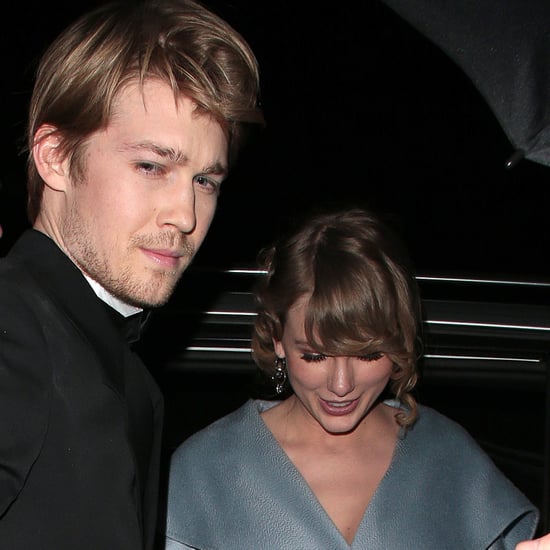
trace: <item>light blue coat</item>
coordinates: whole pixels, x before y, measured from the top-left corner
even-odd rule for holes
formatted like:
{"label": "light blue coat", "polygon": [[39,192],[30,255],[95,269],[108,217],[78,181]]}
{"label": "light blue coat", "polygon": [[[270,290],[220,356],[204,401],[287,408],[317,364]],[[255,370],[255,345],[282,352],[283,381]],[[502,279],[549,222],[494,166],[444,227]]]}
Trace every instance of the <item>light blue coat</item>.
{"label": "light blue coat", "polygon": [[259,414],[273,403],[250,400],[239,409],[191,437],[178,448],[172,459],[169,490],[167,529],[167,550],[193,548],[203,550],[448,550],[513,550],[518,542],[532,537],[538,521],[538,511],[528,500],[494,465],[473,439],[456,423],[429,408],[421,407],[418,421],[398,441],[391,465],[368,506],[351,547],[347,543],[323,509],[306,483],[265,425]]}

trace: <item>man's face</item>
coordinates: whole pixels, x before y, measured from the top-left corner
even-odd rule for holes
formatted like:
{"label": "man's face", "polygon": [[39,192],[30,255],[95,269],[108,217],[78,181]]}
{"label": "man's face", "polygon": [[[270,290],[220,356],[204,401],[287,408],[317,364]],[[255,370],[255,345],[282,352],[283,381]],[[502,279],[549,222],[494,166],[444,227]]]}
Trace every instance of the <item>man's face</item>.
{"label": "man's face", "polygon": [[161,305],[167,301],[180,277],[203,241],[214,215],[220,185],[226,174],[227,160],[227,141],[219,124],[208,117],[194,113],[194,105],[187,97],[180,97],[177,104],[170,86],[157,81],[147,81],[142,92],[137,84],[131,84],[124,89],[116,101],[112,119],[107,128],[92,135],[86,144],[83,181],[73,182],[67,186],[63,219],[59,225],[59,244],[80,268],[114,295],[130,304],[149,307]]}

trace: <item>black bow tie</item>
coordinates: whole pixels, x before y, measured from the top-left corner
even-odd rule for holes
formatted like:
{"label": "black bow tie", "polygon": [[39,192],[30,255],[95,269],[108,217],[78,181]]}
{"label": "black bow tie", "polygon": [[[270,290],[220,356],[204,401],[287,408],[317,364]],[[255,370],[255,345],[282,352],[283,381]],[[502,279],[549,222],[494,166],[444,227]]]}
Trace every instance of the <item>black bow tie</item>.
{"label": "black bow tie", "polygon": [[124,329],[123,333],[125,337],[129,343],[133,343],[139,340],[141,336],[142,332],[145,327],[147,323],[149,318],[150,312],[145,310],[139,313],[126,317],[124,320],[123,327]]}
{"label": "black bow tie", "polygon": [[139,340],[143,330],[149,319],[150,311],[144,310],[135,314],[125,317],[109,307],[109,311],[113,319],[121,332],[122,336],[131,344]]}

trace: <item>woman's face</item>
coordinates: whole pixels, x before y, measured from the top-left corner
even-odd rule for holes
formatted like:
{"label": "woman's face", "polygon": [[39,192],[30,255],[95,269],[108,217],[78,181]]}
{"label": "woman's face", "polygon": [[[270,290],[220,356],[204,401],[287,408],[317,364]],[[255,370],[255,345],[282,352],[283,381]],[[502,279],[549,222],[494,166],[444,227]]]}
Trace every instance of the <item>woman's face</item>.
{"label": "woman's face", "polygon": [[308,296],[298,300],[288,313],[282,339],[274,342],[277,357],[286,357],[288,379],[294,391],[297,405],[301,407],[329,433],[346,433],[354,430],[370,411],[390,379],[393,369],[392,361],[383,353],[374,353],[363,356],[327,356],[310,347],[305,336],[304,322]]}

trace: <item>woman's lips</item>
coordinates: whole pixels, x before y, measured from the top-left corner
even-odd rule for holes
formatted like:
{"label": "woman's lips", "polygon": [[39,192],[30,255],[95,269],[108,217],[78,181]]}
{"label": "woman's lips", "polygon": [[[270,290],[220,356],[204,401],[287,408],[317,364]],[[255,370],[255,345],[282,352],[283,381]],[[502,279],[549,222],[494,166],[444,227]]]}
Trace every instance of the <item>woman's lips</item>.
{"label": "woman's lips", "polygon": [[357,406],[359,401],[358,399],[342,401],[331,401],[320,399],[321,406],[324,411],[328,414],[334,416],[343,416],[351,413],[355,410]]}

